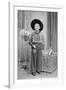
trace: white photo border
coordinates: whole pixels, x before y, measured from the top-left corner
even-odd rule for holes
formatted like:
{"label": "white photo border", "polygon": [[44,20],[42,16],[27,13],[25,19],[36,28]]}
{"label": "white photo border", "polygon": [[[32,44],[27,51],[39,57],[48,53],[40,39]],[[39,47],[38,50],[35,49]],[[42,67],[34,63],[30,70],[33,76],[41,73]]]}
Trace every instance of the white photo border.
{"label": "white photo border", "polygon": [[[9,86],[10,88],[15,87],[26,87],[24,86],[29,87],[40,86],[45,87],[43,86],[48,86],[52,85],[50,86],[62,85],[64,80],[63,79],[63,72],[64,74],[63,69],[63,61],[64,63],[63,58],[63,8],[59,7],[56,7],[45,5],[44,6],[40,5],[35,6],[33,5],[34,6],[26,5],[25,7],[25,4],[11,3],[9,1],[9,8],[10,6],[9,10],[10,10],[9,12],[10,18],[9,22],[10,20],[9,24],[10,23],[9,27],[10,33],[10,54],[9,69]],[[17,29],[18,31],[17,26],[17,10],[20,10],[18,9],[22,10],[26,10],[39,11],[47,11],[54,12],[58,12],[58,78],[46,78],[42,79],[44,78],[40,79],[32,79],[26,80],[28,79],[24,80],[17,80]]]}

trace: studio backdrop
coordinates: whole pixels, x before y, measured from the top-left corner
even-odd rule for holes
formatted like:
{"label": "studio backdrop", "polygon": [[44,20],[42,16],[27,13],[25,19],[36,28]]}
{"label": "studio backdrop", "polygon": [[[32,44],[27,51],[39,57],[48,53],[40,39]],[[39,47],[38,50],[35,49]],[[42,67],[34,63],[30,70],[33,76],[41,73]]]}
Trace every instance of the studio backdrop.
{"label": "studio backdrop", "polygon": [[[43,29],[41,33],[43,34],[44,38],[44,43],[45,47],[44,45],[44,50],[49,50],[47,49],[52,48],[54,52],[57,52],[57,36],[58,38],[57,33],[57,28],[58,24],[57,26],[58,22],[57,19],[58,17],[57,12],[51,12],[37,11],[32,11],[18,10],[17,13],[18,21],[17,26],[18,24],[18,61],[21,60],[24,62],[22,63],[27,63],[28,67],[29,65],[30,60],[31,62],[31,48],[23,39],[20,35],[20,31],[25,30],[30,32],[31,34],[33,31],[31,27],[31,21],[36,18],[36,19],[40,19],[43,23]],[[51,66],[52,69],[49,70],[53,70],[56,66],[57,69],[57,56],[54,56],[51,58],[50,56],[48,61],[48,57],[44,57],[42,63],[43,61],[42,70],[48,71],[49,69],[48,70],[48,65]],[[54,59],[52,62],[52,58]]]}

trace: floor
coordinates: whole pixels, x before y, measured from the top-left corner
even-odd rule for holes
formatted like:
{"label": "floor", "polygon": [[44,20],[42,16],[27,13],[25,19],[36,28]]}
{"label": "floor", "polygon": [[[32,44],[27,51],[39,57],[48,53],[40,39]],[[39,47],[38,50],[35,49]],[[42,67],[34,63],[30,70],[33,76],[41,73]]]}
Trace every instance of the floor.
{"label": "floor", "polygon": [[[25,64],[21,63],[23,64],[20,63],[18,66],[18,77],[19,81],[21,79],[29,79],[42,78],[57,78],[57,57],[49,57],[49,59],[46,59],[43,60],[47,60],[45,61],[42,62],[42,64],[43,68],[41,69],[45,72],[41,72],[40,74],[36,73],[36,76],[33,76],[29,71],[31,70],[28,70],[21,67],[24,66],[28,64],[23,65]],[[53,73],[48,73],[44,71],[49,71],[47,72],[51,71]],[[46,65],[47,61],[48,60],[48,63],[50,64],[47,64]],[[30,63],[28,66],[30,67]]]}
{"label": "floor", "polygon": [[56,78],[57,76],[57,70],[55,71],[51,74],[44,72],[39,73],[41,74],[36,73],[36,76],[34,76],[30,73],[26,71],[28,70],[20,69],[18,73],[18,79],[30,79],[43,78]]}

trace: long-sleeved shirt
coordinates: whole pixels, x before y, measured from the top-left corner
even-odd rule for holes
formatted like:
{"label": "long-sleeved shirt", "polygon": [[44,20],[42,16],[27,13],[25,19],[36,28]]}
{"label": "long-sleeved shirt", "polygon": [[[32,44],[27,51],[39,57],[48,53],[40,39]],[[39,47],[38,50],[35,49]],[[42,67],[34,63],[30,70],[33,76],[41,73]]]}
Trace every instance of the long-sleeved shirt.
{"label": "long-sleeved shirt", "polygon": [[34,31],[31,35],[29,42],[29,43],[33,48],[34,43],[40,44],[40,46],[43,50],[44,44],[44,39],[43,35],[39,34],[41,33],[36,33]]}

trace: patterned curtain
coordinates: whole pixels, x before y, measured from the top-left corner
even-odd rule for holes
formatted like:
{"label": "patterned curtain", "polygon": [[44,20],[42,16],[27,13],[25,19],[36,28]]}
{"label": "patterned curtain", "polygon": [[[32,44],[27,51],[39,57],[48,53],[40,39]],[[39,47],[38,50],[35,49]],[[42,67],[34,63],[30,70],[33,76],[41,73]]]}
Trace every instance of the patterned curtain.
{"label": "patterned curtain", "polygon": [[[27,23],[28,25],[27,21],[29,21],[29,18],[27,18],[27,12],[26,12],[23,10],[18,10],[18,60],[20,60],[25,63],[27,63],[30,59],[30,55],[31,57],[30,52],[31,49],[29,45],[25,40],[24,42],[24,38],[20,36],[21,31],[28,30],[26,28],[26,24],[28,27]],[[29,15],[28,14],[28,16],[29,16]]]}

